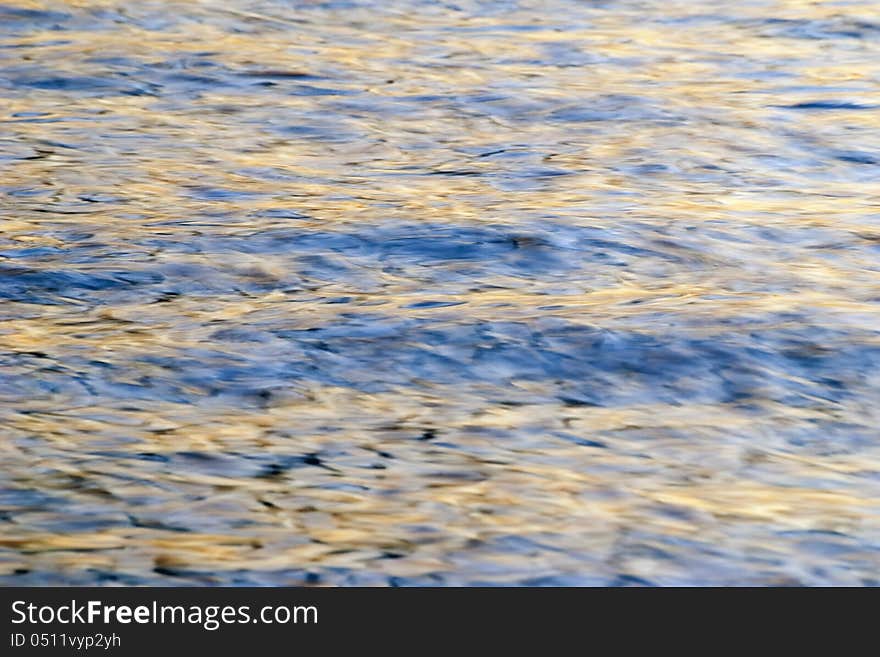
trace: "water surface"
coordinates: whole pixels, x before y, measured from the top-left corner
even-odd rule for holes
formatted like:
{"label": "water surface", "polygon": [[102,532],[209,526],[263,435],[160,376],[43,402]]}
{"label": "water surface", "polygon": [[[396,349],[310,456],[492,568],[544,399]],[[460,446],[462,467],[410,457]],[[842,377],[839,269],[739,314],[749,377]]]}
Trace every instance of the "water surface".
{"label": "water surface", "polygon": [[337,2],[235,1],[0,0],[0,584],[719,585],[880,585],[880,211],[880,6],[879,2],[558,0]]}

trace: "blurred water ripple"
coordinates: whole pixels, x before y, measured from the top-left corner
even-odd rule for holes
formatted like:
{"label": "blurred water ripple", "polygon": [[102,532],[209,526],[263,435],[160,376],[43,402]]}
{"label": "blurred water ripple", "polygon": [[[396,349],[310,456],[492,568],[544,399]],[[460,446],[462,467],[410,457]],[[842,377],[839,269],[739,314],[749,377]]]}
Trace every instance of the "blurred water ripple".
{"label": "blurred water ripple", "polygon": [[880,94],[880,2],[867,1],[715,0],[290,1],[286,0],[0,0],[0,584],[719,585],[880,585]]}

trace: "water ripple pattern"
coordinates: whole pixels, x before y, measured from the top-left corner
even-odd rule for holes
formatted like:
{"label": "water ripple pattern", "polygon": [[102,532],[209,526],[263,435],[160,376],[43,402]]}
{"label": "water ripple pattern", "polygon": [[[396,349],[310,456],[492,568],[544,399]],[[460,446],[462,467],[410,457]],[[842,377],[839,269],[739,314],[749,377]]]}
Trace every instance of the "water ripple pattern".
{"label": "water ripple pattern", "polygon": [[182,585],[879,585],[880,567],[880,2],[869,1],[571,0],[328,0],[0,0],[0,584]]}

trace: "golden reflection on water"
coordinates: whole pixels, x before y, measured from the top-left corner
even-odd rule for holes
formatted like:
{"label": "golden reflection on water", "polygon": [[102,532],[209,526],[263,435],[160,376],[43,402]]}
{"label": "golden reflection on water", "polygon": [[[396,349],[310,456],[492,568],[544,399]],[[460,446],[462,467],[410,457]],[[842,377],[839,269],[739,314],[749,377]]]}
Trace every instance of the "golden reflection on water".
{"label": "golden reflection on water", "polygon": [[880,5],[876,2],[597,2],[170,2],[7,0],[0,4],[0,299],[0,464],[0,583],[257,584],[876,584],[880,557],[878,412],[880,337],[878,333]]}

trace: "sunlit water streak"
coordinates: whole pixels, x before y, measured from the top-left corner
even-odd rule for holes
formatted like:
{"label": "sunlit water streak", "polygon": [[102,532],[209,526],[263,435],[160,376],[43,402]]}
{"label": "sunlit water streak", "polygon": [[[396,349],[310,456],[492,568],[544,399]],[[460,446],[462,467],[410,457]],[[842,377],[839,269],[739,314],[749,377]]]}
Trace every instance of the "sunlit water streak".
{"label": "sunlit water streak", "polygon": [[6,0],[0,6],[0,432],[0,584],[880,584],[880,284],[880,2],[546,1],[375,2]]}

